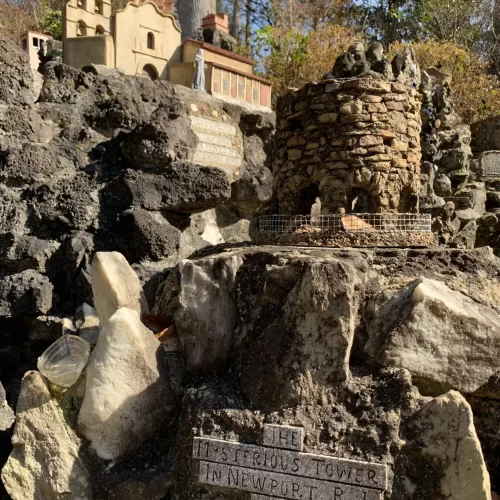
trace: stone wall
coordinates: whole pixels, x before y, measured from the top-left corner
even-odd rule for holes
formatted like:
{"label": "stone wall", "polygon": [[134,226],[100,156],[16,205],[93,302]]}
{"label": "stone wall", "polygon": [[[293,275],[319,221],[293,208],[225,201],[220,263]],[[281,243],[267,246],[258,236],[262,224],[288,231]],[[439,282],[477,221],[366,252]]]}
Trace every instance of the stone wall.
{"label": "stone wall", "polygon": [[500,150],[500,116],[494,116],[471,125],[472,137],[472,148],[475,154],[491,150]]}
{"label": "stone wall", "polygon": [[301,89],[287,94],[278,100],[277,117],[276,152],[273,166],[275,179],[274,188],[275,208],[282,214],[309,214],[315,199],[320,197],[323,214],[333,214],[343,208],[347,212],[367,212],[380,213],[413,212],[418,211],[419,176],[421,155],[420,142],[421,121],[419,96],[416,90],[402,84],[371,78],[352,78],[309,83]]}

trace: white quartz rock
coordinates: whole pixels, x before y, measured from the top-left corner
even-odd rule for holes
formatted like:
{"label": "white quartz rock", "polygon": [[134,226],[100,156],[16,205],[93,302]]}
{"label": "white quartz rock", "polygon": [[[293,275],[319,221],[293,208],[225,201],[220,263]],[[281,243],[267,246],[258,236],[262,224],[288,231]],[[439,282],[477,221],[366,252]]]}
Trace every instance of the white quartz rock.
{"label": "white quartz rock", "polygon": [[167,426],[173,409],[173,396],[169,385],[162,375],[163,365],[161,344],[141,322],[137,311],[121,307],[104,325],[88,366],[84,400],[78,418],[79,429],[84,436],[88,438],[99,456],[104,459],[114,459],[131,452],[146,440],[153,437],[160,430]]}
{"label": "white quartz rock", "polygon": [[236,321],[236,306],[234,300],[234,293],[235,279],[239,268],[243,262],[240,256],[233,256],[229,258],[216,256],[196,262],[185,260],[178,265],[180,280],[179,305],[174,316],[176,327],[185,361],[187,370],[192,372],[205,373],[221,368],[227,360]]}
{"label": "white quartz rock", "polygon": [[451,388],[466,393],[473,393],[482,390],[489,397],[500,398],[500,386],[487,386],[491,377],[500,372],[500,361],[498,354],[500,347],[500,315],[493,309],[474,300],[466,294],[451,289],[443,282],[421,278],[396,294],[376,311],[370,329],[370,338],[366,346],[366,351],[384,365],[409,369],[420,389],[430,394],[444,392]]}
{"label": "white quartz rock", "polygon": [[439,473],[440,498],[448,500],[490,500],[490,478],[488,473],[474,425],[471,407],[463,397],[457,391],[450,391],[426,404],[415,416],[412,422],[418,446],[424,457],[428,458]]}
{"label": "white quartz rock", "polygon": [[75,320],[75,324],[78,330],[78,335],[85,340],[93,347],[97,342],[99,334],[99,318],[95,309],[86,303],[83,303],[81,307],[77,311],[78,318]]}
{"label": "white quartz rock", "polygon": [[135,311],[139,314],[148,314],[149,310],[146,299],[139,280],[136,274],[123,255],[117,252],[99,252],[95,254],[92,265],[92,286],[94,298],[94,304],[102,326],[119,308],[124,307]]}
{"label": "white quartz rock", "polygon": [[16,424],[12,441],[13,449],[7,462],[2,471],[2,480],[12,500],[92,500],[92,483],[87,470],[79,457],[80,442],[78,438],[66,423],[60,407],[51,397],[47,382],[39,372],[31,371],[26,373],[23,379],[17,407]]}

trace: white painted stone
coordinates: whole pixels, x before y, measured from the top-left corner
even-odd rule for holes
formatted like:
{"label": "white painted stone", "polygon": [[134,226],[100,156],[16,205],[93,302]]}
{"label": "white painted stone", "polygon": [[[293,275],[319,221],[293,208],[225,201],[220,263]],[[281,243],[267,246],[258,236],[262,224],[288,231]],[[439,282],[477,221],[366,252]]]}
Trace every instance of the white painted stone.
{"label": "white painted stone", "polygon": [[204,219],[204,229],[201,238],[207,242],[213,245],[224,243],[224,239],[220,231],[219,227],[217,223],[217,217],[215,209],[214,209],[203,212],[199,215]]}
{"label": "white painted stone", "polygon": [[92,287],[94,298],[94,302],[101,325],[102,325],[119,309],[123,307],[134,310],[139,314],[148,314],[149,310],[146,299],[138,278],[135,272],[121,253],[115,252],[97,252],[94,257],[92,265]]}
{"label": "white painted stone", "polygon": [[431,459],[435,467],[440,470],[440,487],[443,500],[491,500],[490,478],[484,461],[480,443],[477,437],[473,422],[473,414],[470,406],[464,398],[456,391],[451,391],[446,394],[435,399],[426,404],[414,418],[412,423],[415,427],[418,444],[423,454]]}
{"label": "white painted stone", "polygon": [[[421,278],[415,281],[382,305],[375,313],[373,322],[370,326],[370,337],[365,350],[383,364],[408,369],[413,376],[416,384],[423,389],[431,392],[448,390],[452,388],[465,393],[474,393],[489,381],[490,377],[500,371],[500,360],[498,356],[500,349],[500,316],[495,310],[474,300],[463,293],[452,290],[443,282]],[[492,388],[488,396],[500,398],[500,390]]]}
{"label": "white painted stone", "polygon": [[23,379],[17,407],[16,424],[12,440],[13,450],[2,472],[2,480],[12,500],[92,500],[92,483],[87,470],[79,457],[80,441],[66,423],[61,408],[51,397],[47,382],[39,372],[31,371],[26,373]]}
{"label": "white painted stone", "polygon": [[174,404],[170,387],[161,374],[163,367],[161,355],[162,349],[161,344],[141,322],[137,311],[121,307],[102,328],[100,336],[88,366],[87,373],[85,395],[78,419],[79,428],[82,434],[89,440],[99,456],[104,459],[114,459],[132,451],[145,441],[169,425],[169,417]]}
{"label": "white painted stone", "polygon": [[179,305],[175,313],[175,322],[186,364],[186,368],[190,371],[201,372],[208,372],[223,366],[227,358],[236,321],[236,308],[233,295],[235,276],[242,263],[242,258],[236,255],[229,258],[217,256],[197,262],[186,260],[182,261],[178,267],[180,279]]}

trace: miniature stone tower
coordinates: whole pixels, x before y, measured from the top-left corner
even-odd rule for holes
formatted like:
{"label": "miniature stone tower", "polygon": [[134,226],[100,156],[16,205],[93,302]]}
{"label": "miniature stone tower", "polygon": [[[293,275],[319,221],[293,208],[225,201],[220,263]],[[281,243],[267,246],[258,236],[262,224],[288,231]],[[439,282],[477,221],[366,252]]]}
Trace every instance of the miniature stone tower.
{"label": "miniature stone tower", "polygon": [[274,189],[275,204],[279,214],[294,215],[309,215],[314,202],[319,197],[323,215],[342,213],[418,213],[421,153],[420,144],[421,119],[420,114],[420,97],[416,89],[419,83],[420,74],[411,49],[397,55],[392,64],[384,57],[380,44],[370,47],[366,57],[362,44],[356,44],[345,54],[338,58],[331,73],[327,73],[324,81],[308,84],[297,91],[289,93],[279,99],[277,110],[278,125],[274,169],[275,182]]}

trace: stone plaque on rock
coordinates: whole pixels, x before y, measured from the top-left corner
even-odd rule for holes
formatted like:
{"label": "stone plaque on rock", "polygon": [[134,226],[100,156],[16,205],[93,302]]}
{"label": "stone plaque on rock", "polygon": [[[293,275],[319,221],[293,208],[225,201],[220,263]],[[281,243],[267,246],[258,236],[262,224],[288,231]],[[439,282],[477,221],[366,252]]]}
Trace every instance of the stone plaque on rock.
{"label": "stone plaque on rock", "polygon": [[273,424],[265,424],[264,427],[263,442],[264,446],[276,447],[286,449],[301,451],[303,450],[303,428],[299,427],[275,425]]}
{"label": "stone plaque on rock", "polygon": [[480,159],[480,164],[481,170],[486,178],[500,178],[500,151],[488,151],[481,154]]}
{"label": "stone plaque on rock", "polygon": [[224,170],[234,179],[239,177],[243,161],[242,142],[241,133],[234,123],[228,123],[226,116],[226,121],[222,121],[218,118],[213,117],[209,118],[192,114],[190,117],[190,124],[193,131],[198,136],[198,144],[191,160],[196,164],[220,168]]}
{"label": "stone plaque on rock", "polygon": [[320,500],[381,500],[383,491],[387,489],[387,469],[386,465],[301,452],[303,440],[303,428],[288,426],[264,425],[264,446],[231,442],[213,438],[199,437],[194,438],[193,447],[193,458],[200,460],[199,481],[204,484],[251,492],[253,500],[269,500],[269,497],[285,499]]}

